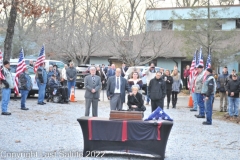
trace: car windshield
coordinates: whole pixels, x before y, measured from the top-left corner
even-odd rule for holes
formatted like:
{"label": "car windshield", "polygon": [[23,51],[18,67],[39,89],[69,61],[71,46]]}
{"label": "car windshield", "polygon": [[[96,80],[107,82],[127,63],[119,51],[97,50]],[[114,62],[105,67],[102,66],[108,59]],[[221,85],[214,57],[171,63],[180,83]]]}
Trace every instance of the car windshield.
{"label": "car windshield", "polygon": [[[35,74],[34,71],[33,67],[27,66],[29,76],[30,75],[34,75]],[[12,73],[16,73],[16,71],[17,65],[10,65],[10,72]]]}
{"label": "car windshield", "polygon": [[60,69],[63,69],[64,67],[64,63],[60,62],[52,61],[48,62],[51,64],[49,65],[58,65],[56,66]]}

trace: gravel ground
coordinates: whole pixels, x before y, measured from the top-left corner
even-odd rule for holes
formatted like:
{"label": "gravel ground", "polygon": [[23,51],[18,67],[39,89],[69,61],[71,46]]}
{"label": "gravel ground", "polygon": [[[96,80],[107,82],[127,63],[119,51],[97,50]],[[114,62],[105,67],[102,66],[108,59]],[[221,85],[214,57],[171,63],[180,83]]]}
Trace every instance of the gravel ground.
{"label": "gravel ground", "polygon": [[[20,110],[20,100],[10,102],[9,108],[12,113],[11,116],[0,116],[0,159],[20,159],[51,159],[55,160],[64,159],[99,159],[99,158],[82,158],[83,143],[82,132],[77,120],[77,119],[84,115],[84,101],[82,100],[67,105],[51,103],[43,106],[36,104],[37,100],[36,98],[27,99],[27,106],[31,109],[28,111],[24,111]],[[174,124],[170,134],[166,150],[166,160],[196,160],[194,159],[201,160],[236,160],[240,159],[240,125],[219,120],[213,120],[213,126],[203,126],[202,123],[205,119],[198,119],[194,117],[195,112],[189,112],[189,109],[185,107],[187,98],[181,97],[177,109],[164,110],[174,119]],[[99,102],[99,117],[109,117],[109,102]],[[129,157],[122,155],[107,155],[100,159],[149,159],[148,157],[133,156]],[[7,152],[16,154],[28,152],[32,152],[31,158],[27,158],[5,157]],[[145,119],[150,113],[150,106],[148,106],[145,115]],[[62,157],[72,153],[73,157]],[[75,156],[77,152],[79,156]]]}

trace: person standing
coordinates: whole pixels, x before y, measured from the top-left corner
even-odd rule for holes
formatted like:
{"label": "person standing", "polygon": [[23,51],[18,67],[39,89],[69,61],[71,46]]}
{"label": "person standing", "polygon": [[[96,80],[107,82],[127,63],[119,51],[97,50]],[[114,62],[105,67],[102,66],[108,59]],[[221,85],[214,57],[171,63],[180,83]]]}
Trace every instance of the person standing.
{"label": "person standing", "polygon": [[173,107],[171,108],[176,108],[177,98],[178,93],[180,92],[180,88],[181,80],[177,69],[175,69],[172,73],[173,82],[172,87],[172,103]]}
{"label": "person standing", "polygon": [[165,71],[165,76],[163,78],[166,83],[166,87],[167,101],[167,109],[169,109],[170,99],[171,101],[172,87],[173,79],[171,75],[170,77],[170,71],[168,70]]}
{"label": "person standing", "polygon": [[121,74],[122,77],[125,77],[126,71],[129,69],[127,68],[125,63],[122,63]]}
{"label": "person standing", "polygon": [[202,65],[198,65],[197,68],[197,70],[198,74],[194,83],[194,93],[196,93],[197,100],[199,108],[199,115],[195,115],[195,117],[200,118],[205,118],[204,100],[203,100],[204,98],[202,94],[201,95],[201,91],[203,83],[202,84],[204,76],[203,67]]}
{"label": "person standing", "polygon": [[9,113],[8,110],[8,105],[10,98],[11,93],[11,89],[15,88],[14,87],[14,84],[12,75],[10,71],[10,65],[9,61],[5,60],[3,63],[3,67],[1,71],[5,78],[5,80],[1,80],[2,82],[2,105],[1,103],[2,109],[2,115],[11,115],[10,111]]}
{"label": "person standing", "polygon": [[19,82],[18,86],[21,94],[21,110],[29,110],[29,108],[26,108],[26,100],[29,92],[32,88],[33,84],[32,86],[32,81],[30,76],[28,75],[28,71],[26,67],[25,69],[19,76]]}
{"label": "person standing", "polygon": [[47,74],[45,69],[44,68],[45,64],[43,63],[41,63],[38,68],[37,70],[36,79],[39,90],[38,91],[38,104],[41,105],[47,104],[44,102],[45,92],[47,80]]}
{"label": "person standing", "polygon": [[[224,67],[223,70],[222,74],[218,76],[217,83],[217,90],[219,91],[220,95],[220,112],[227,112],[228,100],[226,92],[226,82],[228,79],[228,71],[227,67]],[[224,108],[223,105],[223,100],[224,102]]]}
{"label": "person standing", "polygon": [[96,69],[95,67],[91,67],[90,70],[90,75],[86,76],[84,79],[84,84],[86,89],[85,94],[85,116],[89,116],[90,108],[92,104],[92,115],[93,117],[97,117],[98,115],[98,107],[99,91],[101,87],[101,80],[99,76],[96,76]]}
{"label": "person standing", "polygon": [[212,123],[212,113],[213,103],[214,95],[216,91],[216,84],[215,79],[212,73],[212,69],[211,68],[207,68],[206,71],[205,75],[206,77],[203,83],[202,89],[201,93],[203,94],[205,98],[204,97],[206,112],[206,121],[201,124],[205,125],[211,125]]}
{"label": "person standing", "polygon": [[34,65],[32,60],[29,60],[29,66],[34,67]]}
{"label": "person standing", "polygon": [[[105,78],[104,73],[99,66],[97,67],[95,68],[97,68],[96,73],[96,75],[100,77],[101,83],[102,85],[99,90],[99,95],[101,93],[101,89],[105,89],[106,85],[105,86],[106,82]],[[100,97],[99,100],[100,102]]]}
{"label": "person standing", "polygon": [[138,72],[134,71],[132,74],[131,80],[130,78],[128,81],[128,82],[130,89],[131,89],[133,85],[138,85],[139,86],[138,90],[139,88],[141,90],[143,83],[141,79],[140,80]]}
{"label": "person standing", "polygon": [[228,113],[229,111],[230,120],[234,119],[233,118],[233,117],[237,118],[239,114],[238,107],[239,109],[239,99],[240,85],[240,81],[238,80],[238,76],[236,74],[232,74],[232,80],[229,81],[226,88],[227,88],[227,92],[229,103],[229,108]]}
{"label": "person standing", "polygon": [[191,82],[190,80],[189,84],[190,82],[190,87],[189,87],[191,95],[192,95],[193,104],[193,108],[189,110],[192,112],[198,111],[197,110],[198,106],[197,95],[195,92],[194,87],[196,78],[198,74],[197,69],[195,66],[193,73],[192,74]]}
{"label": "person standing", "polygon": [[49,80],[52,76],[54,74],[53,67],[52,65],[49,65],[49,70],[47,74],[47,79]]}
{"label": "person standing", "polygon": [[56,76],[58,81],[60,81],[60,76],[61,78],[60,71],[58,69],[58,67],[55,63],[53,66],[54,75],[55,73]]}
{"label": "person standing", "polygon": [[72,62],[70,62],[70,66],[67,68],[66,73],[67,78],[68,90],[68,98],[70,98],[71,89],[73,86],[74,90],[74,94],[75,92],[75,85],[77,72],[75,66],[74,68],[74,63]]}
{"label": "person standing", "polygon": [[66,71],[68,67],[67,63],[66,65],[65,63],[63,70],[62,68],[62,86],[67,86],[67,78]]}
{"label": "person standing", "polygon": [[164,108],[164,100],[166,93],[166,84],[164,80],[163,81],[161,72],[157,72],[155,78],[151,79],[149,83],[149,89],[148,87],[149,95],[149,96],[151,100],[151,104],[152,112],[158,107]]}
{"label": "person standing", "polygon": [[111,76],[115,76],[116,69],[115,68],[115,64],[112,64],[107,73],[107,77],[110,78]]}
{"label": "person standing", "polygon": [[116,75],[109,78],[107,82],[107,89],[106,87],[107,92],[107,96],[110,101],[110,109],[113,110],[122,110],[123,104],[125,101],[125,91],[127,91],[131,96],[132,94],[126,79],[122,77],[121,76],[121,70],[122,69],[118,68],[116,70]]}
{"label": "person standing", "polygon": [[150,100],[148,92],[150,92],[148,90],[149,86],[148,88],[150,80],[154,78],[156,74],[155,65],[156,64],[152,63],[151,64],[148,70],[145,71],[146,79],[147,87],[147,91],[146,89],[147,93],[147,97],[146,95],[147,100],[145,101],[147,101],[146,105],[149,105]]}
{"label": "person standing", "polygon": [[184,75],[183,73],[184,77],[184,85],[187,91],[189,89],[188,86],[188,81],[190,73],[190,67],[191,66],[187,65],[184,71]]}

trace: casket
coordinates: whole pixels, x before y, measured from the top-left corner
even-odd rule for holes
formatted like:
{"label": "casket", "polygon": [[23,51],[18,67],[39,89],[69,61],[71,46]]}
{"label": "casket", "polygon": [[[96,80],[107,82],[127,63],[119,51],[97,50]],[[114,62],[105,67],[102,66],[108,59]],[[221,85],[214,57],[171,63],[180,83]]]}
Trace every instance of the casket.
{"label": "casket", "polygon": [[110,118],[108,119],[112,120],[116,119],[123,120],[121,119],[132,120],[142,120],[143,116],[143,112],[141,111],[111,111],[110,114]]}

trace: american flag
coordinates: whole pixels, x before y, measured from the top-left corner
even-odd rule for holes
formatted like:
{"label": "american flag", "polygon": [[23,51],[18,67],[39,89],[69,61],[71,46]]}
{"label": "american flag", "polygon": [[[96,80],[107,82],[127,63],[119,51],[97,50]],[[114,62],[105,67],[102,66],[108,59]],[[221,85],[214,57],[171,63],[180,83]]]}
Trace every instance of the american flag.
{"label": "american flag", "polygon": [[198,51],[197,49],[194,54],[190,69],[190,73],[188,81],[188,88],[190,88],[191,84],[194,74],[195,67],[197,62],[196,59]]}
{"label": "american flag", "polygon": [[173,121],[173,119],[168,115],[158,106],[149,116],[148,118],[143,121],[154,120],[164,120]]}
{"label": "american flag", "polygon": [[0,49],[0,80],[5,80],[5,77],[2,73],[2,71],[3,67],[2,69],[3,62],[2,64],[3,59],[3,55]]}
{"label": "american flag", "polygon": [[0,51],[0,66],[4,65],[3,64],[3,55],[1,49]]}
{"label": "american flag", "polygon": [[210,49],[209,47],[209,52],[206,63],[206,69],[209,68],[211,68],[211,56]]}
{"label": "american flag", "polygon": [[198,56],[198,60],[196,61],[198,61],[197,65],[199,65],[204,66],[203,57],[202,51],[202,47],[200,47],[199,55]]}
{"label": "american flag", "polygon": [[24,58],[24,53],[23,48],[22,48],[19,55],[19,60],[17,65],[15,78],[14,89],[16,95],[20,94],[19,93],[18,86],[18,81],[19,75],[23,72],[25,72],[23,71],[27,68]]}
{"label": "american flag", "polygon": [[35,73],[40,65],[41,64],[45,62],[45,51],[44,44],[41,49],[37,60],[34,67],[34,71]]}

